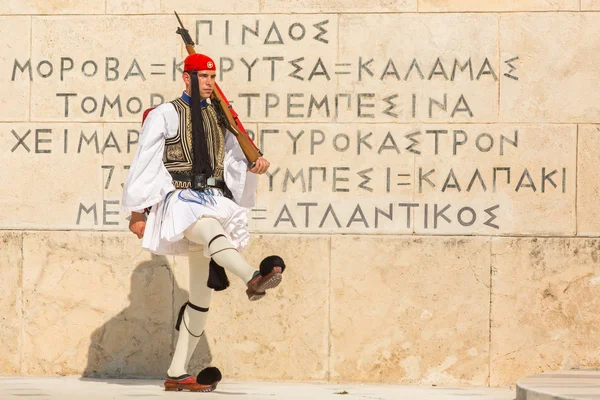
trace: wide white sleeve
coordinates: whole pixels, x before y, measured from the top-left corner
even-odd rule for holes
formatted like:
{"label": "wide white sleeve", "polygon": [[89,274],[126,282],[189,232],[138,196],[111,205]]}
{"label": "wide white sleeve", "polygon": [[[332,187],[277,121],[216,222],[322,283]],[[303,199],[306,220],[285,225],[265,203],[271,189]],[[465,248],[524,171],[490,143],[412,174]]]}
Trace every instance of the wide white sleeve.
{"label": "wide white sleeve", "polygon": [[227,131],[225,138],[224,176],[227,186],[232,193],[235,201],[238,205],[248,208],[255,205],[255,193],[257,188],[258,182],[257,176],[247,170],[248,166],[247,160],[236,138],[231,132]]}
{"label": "wide white sleeve", "polygon": [[123,211],[138,211],[159,203],[167,194],[174,189],[170,175],[164,165],[162,160],[167,132],[167,124],[163,112],[158,108],[149,113],[142,127],[139,138],[137,150],[130,168],[128,176],[123,188],[122,207]]}

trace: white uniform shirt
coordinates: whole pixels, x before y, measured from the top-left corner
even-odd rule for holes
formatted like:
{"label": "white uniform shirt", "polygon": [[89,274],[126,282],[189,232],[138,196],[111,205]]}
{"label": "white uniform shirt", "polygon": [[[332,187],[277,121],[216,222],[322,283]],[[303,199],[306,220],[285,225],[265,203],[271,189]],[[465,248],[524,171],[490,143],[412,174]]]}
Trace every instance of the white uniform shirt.
{"label": "white uniform shirt", "polygon": [[[165,103],[150,112],[145,121],[139,136],[138,147],[129,171],[124,187],[122,201],[122,210],[141,212],[148,207],[152,207],[146,225],[142,246],[153,252],[160,254],[187,254],[187,241],[182,247],[175,243],[166,244],[161,242],[160,231],[162,214],[158,211],[161,207],[166,195],[175,189],[172,183],[172,178],[163,163],[165,140],[176,136],[179,126],[179,117],[172,103]],[[257,176],[247,171],[248,163],[235,137],[231,132],[227,131],[225,138],[224,171],[224,179],[233,196],[233,200],[241,207],[248,208],[255,205],[255,193],[257,185]]]}

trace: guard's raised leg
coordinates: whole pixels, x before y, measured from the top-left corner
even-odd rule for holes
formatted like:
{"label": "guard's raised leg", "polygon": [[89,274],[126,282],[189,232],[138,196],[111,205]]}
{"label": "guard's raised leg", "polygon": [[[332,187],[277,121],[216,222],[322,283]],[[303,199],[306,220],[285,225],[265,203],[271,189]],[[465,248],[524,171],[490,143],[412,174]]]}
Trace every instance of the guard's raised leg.
{"label": "guard's raised leg", "polygon": [[222,267],[240,278],[246,285],[248,298],[253,301],[262,298],[266,294],[265,290],[278,286],[282,279],[282,273],[285,267],[281,258],[281,265],[276,266],[269,262],[263,261],[266,267],[257,270],[248,264],[231,244],[226,235],[220,223],[216,220],[212,218],[201,218],[189,227],[184,233],[185,237],[194,242],[202,244],[208,247],[212,260]]}

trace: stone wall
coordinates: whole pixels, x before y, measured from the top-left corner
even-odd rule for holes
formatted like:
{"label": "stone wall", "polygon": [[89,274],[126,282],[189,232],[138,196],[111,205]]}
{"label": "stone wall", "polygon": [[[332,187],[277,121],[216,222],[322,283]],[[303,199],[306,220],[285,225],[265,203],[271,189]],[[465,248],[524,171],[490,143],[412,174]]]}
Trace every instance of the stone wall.
{"label": "stone wall", "polygon": [[127,230],[127,214],[120,212],[121,187],[136,149],[143,110],[180,95],[180,71],[185,54],[172,11],[177,9],[200,51],[211,55],[218,64],[220,84],[273,167],[260,181],[257,206],[248,212],[253,238],[245,254],[255,264],[266,254],[281,253],[289,265],[283,286],[259,303],[249,305],[239,282],[215,296],[207,331],[192,363],[194,371],[207,364],[218,365],[229,378],[425,384],[511,385],[522,375],[573,367],[599,367],[598,343],[600,275],[600,214],[595,203],[600,193],[600,15],[599,0],[454,1],[448,0],[353,0],[167,1],[82,0],[62,1],[4,0],[0,6],[0,166],[4,191],[0,199],[0,375],[164,376],[173,349],[175,316],[187,293],[187,259],[149,255]]}

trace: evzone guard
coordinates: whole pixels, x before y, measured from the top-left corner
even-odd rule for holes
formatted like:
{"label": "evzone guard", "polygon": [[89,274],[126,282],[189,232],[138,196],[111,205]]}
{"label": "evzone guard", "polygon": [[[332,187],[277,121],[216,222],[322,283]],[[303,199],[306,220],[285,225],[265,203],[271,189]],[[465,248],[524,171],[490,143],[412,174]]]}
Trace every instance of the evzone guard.
{"label": "evzone guard", "polygon": [[[183,26],[178,31],[183,37],[190,55],[185,59],[182,77],[186,89],[179,98],[146,111],[137,149],[124,188],[122,203],[124,210],[131,212],[130,230],[142,240],[142,247],[155,254],[170,255],[187,254],[189,259],[189,301],[182,306],[178,316],[176,328],[179,332],[176,348],[164,384],[165,390],[172,391],[188,390],[205,392],[214,390],[222,377],[218,368],[206,368],[196,377],[188,373],[187,366],[204,330],[208,315],[213,290],[223,290],[230,286],[226,271],[241,279],[246,286],[246,295],[251,302],[266,296],[266,291],[280,284],[285,265],[279,256],[267,256],[257,268],[248,264],[239,253],[248,243],[247,208],[254,206],[257,177],[268,170],[269,164],[249,138],[240,122],[215,82],[216,66],[211,57],[193,52],[194,44]],[[198,244],[203,246],[203,251],[198,250]]]}

